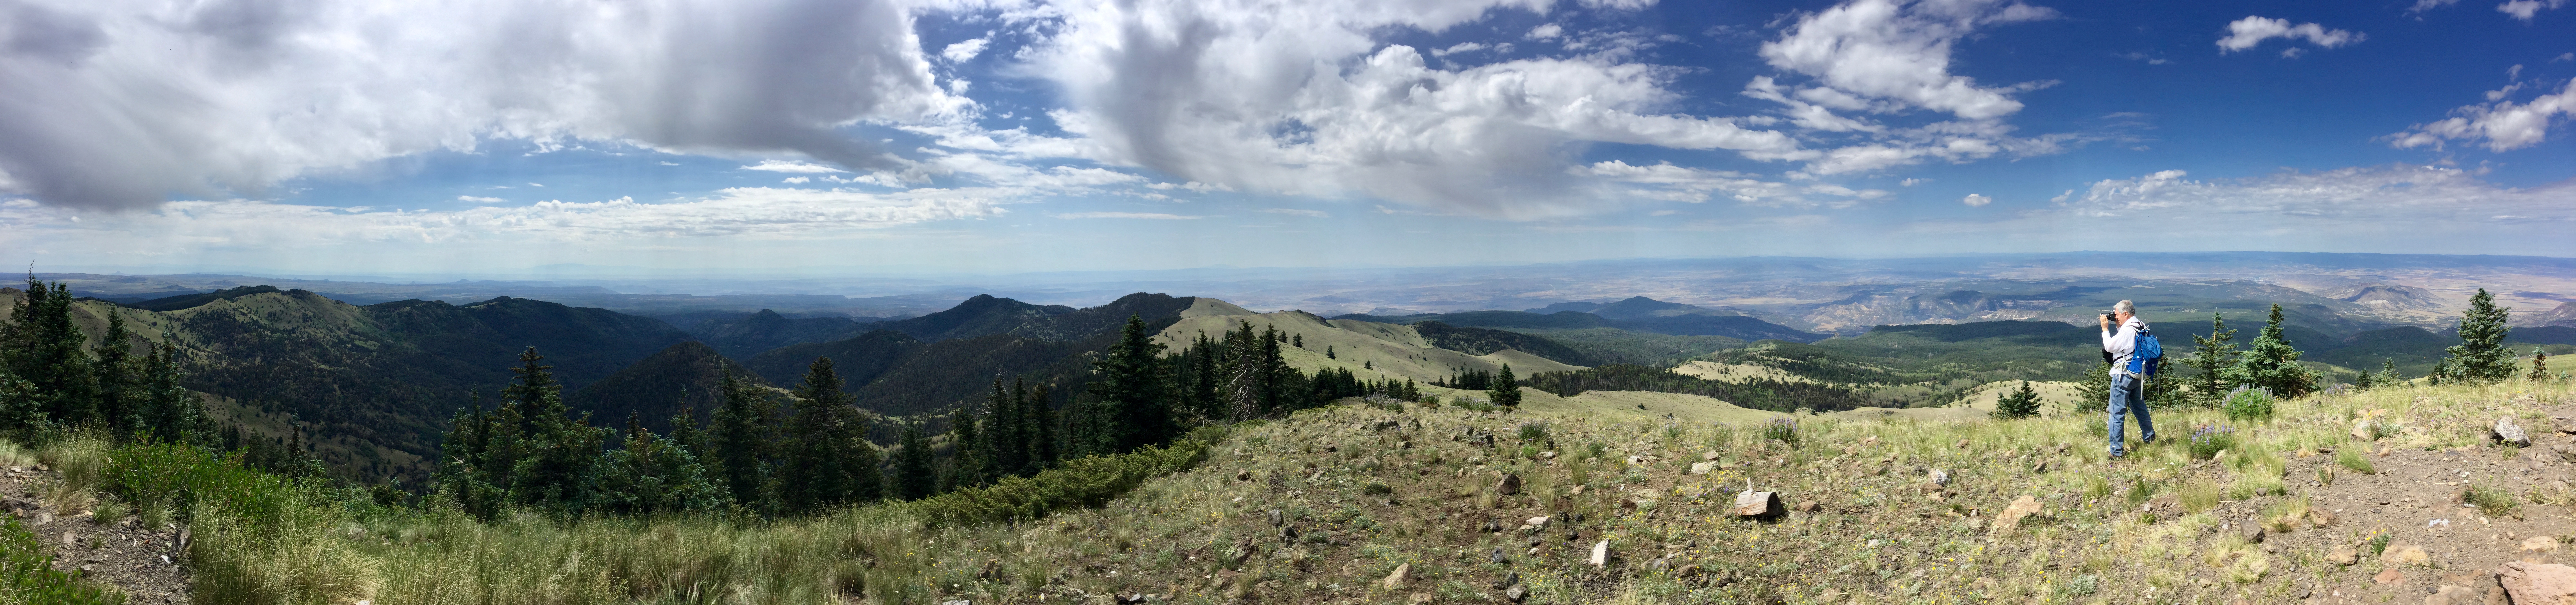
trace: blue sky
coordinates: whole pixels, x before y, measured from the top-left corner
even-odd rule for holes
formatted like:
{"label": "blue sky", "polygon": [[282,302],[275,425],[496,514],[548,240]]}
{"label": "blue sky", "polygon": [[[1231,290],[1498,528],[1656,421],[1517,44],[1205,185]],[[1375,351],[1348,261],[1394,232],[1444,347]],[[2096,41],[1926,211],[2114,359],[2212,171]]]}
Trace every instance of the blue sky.
{"label": "blue sky", "polygon": [[560,264],[827,274],[956,273],[1231,266],[1415,266],[1613,258],[1778,255],[1865,257],[2074,250],[2258,250],[2570,255],[2575,208],[2576,10],[2566,0],[2130,3],[1962,0],[1806,2],[865,1],[352,3],[4,0],[0,18],[0,250],[43,267],[470,274]]}

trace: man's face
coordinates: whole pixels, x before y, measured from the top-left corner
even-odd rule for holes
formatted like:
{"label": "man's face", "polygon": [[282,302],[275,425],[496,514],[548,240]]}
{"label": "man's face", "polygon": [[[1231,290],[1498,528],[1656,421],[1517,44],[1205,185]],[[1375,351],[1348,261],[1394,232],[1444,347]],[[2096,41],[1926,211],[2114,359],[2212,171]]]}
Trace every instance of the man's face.
{"label": "man's face", "polygon": [[2133,313],[2129,312],[2116,312],[2114,316],[2114,323],[2125,323],[2133,317]]}

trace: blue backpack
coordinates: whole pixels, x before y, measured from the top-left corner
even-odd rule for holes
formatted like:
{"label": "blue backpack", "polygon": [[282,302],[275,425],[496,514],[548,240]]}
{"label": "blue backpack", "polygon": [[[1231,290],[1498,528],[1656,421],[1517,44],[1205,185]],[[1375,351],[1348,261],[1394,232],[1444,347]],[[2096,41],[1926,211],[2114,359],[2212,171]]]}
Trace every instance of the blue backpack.
{"label": "blue backpack", "polygon": [[2143,376],[2152,376],[2157,373],[2163,353],[2159,340],[2151,334],[2151,330],[2141,330],[2135,337],[2132,357],[2128,363],[2127,371]]}

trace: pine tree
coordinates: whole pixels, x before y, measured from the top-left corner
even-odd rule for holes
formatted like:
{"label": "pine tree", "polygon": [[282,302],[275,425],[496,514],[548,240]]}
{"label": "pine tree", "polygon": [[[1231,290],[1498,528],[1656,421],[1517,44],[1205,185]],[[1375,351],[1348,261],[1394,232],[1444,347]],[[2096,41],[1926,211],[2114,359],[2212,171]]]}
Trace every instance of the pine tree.
{"label": "pine tree", "polygon": [[198,396],[183,385],[184,372],[178,367],[172,347],[148,345],[146,356],[132,364],[137,366],[127,401],[140,425],[153,439],[166,443],[189,443],[204,439],[203,406]]}
{"label": "pine tree", "polygon": [[27,293],[16,305],[7,324],[0,324],[0,368],[32,385],[43,419],[72,424],[96,420],[91,360],[83,349],[87,338],[71,317],[73,298],[64,284],[47,284],[29,276]]}
{"label": "pine tree", "polygon": [[[1305,349],[1302,339],[1302,334],[1298,334],[1293,337],[1293,346],[1301,349]],[[1331,345],[1328,344],[1328,358],[1331,357]]]}
{"label": "pine tree", "polygon": [[1220,381],[1218,361],[1224,349],[1202,332],[1188,353],[1188,373],[1191,379],[1187,384],[1189,390],[1187,399],[1200,417],[1212,419],[1223,418],[1226,414],[1220,392]]}
{"label": "pine tree", "polygon": [[2547,370],[2547,354],[2544,348],[2535,347],[2533,354],[2532,367],[2526,378],[2531,382],[2537,383],[2547,381],[2550,377]]}
{"label": "pine tree", "polygon": [[2378,387],[2377,377],[2375,373],[2367,370],[2361,370],[2356,377],[2352,387],[2356,390],[2366,391]]}
{"label": "pine tree", "polygon": [[975,414],[971,410],[961,409],[951,413],[951,451],[946,472],[942,475],[940,491],[945,492],[981,485],[987,479],[989,467],[984,456],[985,449],[981,441]]}
{"label": "pine tree", "polygon": [[2316,379],[2313,373],[2297,363],[2302,354],[2289,343],[2283,335],[2284,316],[2278,303],[2272,305],[2267,323],[2236,365],[2231,367],[2225,378],[2231,383],[2249,385],[2269,390],[2275,397],[2290,398],[2307,394],[2313,390]]}
{"label": "pine tree", "polygon": [[136,363],[131,358],[131,334],[126,327],[122,313],[110,311],[108,315],[109,323],[99,346],[92,350],[95,361],[91,366],[97,397],[95,403],[101,421],[119,437],[151,431],[148,422],[133,393],[135,385],[131,384]]}
{"label": "pine tree", "polygon": [[[2001,397],[1991,415],[1997,418],[2014,418],[2034,416],[2040,412],[2041,400],[2028,381],[2024,379],[2017,389]],[[2107,393],[2104,398],[2107,402]]]}
{"label": "pine tree", "polygon": [[2241,354],[2231,342],[2236,331],[2225,326],[2222,314],[2213,313],[2211,334],[2207,336],[2193,336],[2194,347],[2192,355],[2183,363],[2197,371],[2190,379],[2191,398],[2197,405],[2215,407],[2233,386],[2226,377],[2227,370],[2237,364]]}
{"label": "pine tree", "polygon": [[2375,382],[2382,386],[2390,386],[2401,385],[2406,382],[2398,373],[2393,363],[2393,359],[2384,358],[2383,368],[2379,373],[2379,377]]}
{"label": "pine tree", "polygon": [[10,374],[7,369],[0,369],[0,432],[24,439],[42,422],[43,414],[42,409],[43,403],[33,383]]}
{"label": "pine tree", "polygon": [[993,475],[1006,476],[1017,474],[1028,465],[1027,439],[1021,423],[1025,420],[1025,414],[1018,409],[1021,398],[1025,396],[1025,387],[1006,391],[1000,379],[995,378],[987,400],[984,424],[989,433],[983,443],[983,455],[990,461]]}
{"label": "pine tree", "polygon": [[844,448],[844,458],[842,465],[847,475],[846,481],[849,486],[849,501],[855,503],[867,503],[882,499],[886,490],[886,480],[881,470],[882,458],[878,449],[865,436],[868,432],[862,428],[854,428],[849,431],[847,444]]}
{"label": "pine tree", "polygon": [[2463,343],[2446,348],[2452,375],[2465,381],[2483,383],[2511,379],[2517,372],[2517,359],[2502,345],[2509,331],[2506,325],[2510,310],[2495,305],[2491,294],[2482,288],[2471,298],[2470,306],[2458,324],[2458,332]]}
{"label": "pine tree", "polygon": [[633,515],[710,511],[723,505],[722,490],[710,480],[692,452],[670,439],[659,439],[630,414],[622,447],[601,454],[597,506],[603,512]]}
{"label": "pine tree", "polygon": [[[451,419],[450,428],[440,443],[440,461],[433,475],[434,497],[486,522],[495,519],[505,505],[506,493],[491,475],[489,444],[494,424],[483,408],[480,393],[476,392],[469,407],[459,409]],[[242,440],[238,425],[228,426],[224,440],[227,451],[241,448]],[[261,442],[255,439],[250,442],[254,454]],[[246,455],[245,460],[256,459],[255,455]]]}
{"label": "pine tree", "polygon": [[1151,340],[1140,317],[1132,314],[1121,333],[1120,339],[1096,365],[1100,377],[1091,388],[1112,413],[1112,424],[1105,428],[1115,432],[1111,451],[1122,452],[1142,446],[1162,442],[1172,434],[1167,372],[1162,363],[1162,345]]}
{"label": "pine tree", "polygon": [[772,408],[769,399],[755,387],[741,380],[728,367],[720,374],[720,391],[724,398],[722,406],[711,415],[714,425],[714,455],[710,456],[712,473],[737,503],[759,510],[769,510],[772,501],[765,492],[769,476],[767,447],[772,443],[769,418]]}
{"label": "pine tree", "polygon": [[899,442],[900,449],[895,455],[892,481],[893,497],[903,500],[916,500],[933,495],[936,484],[933,455],[929,442],[917,424],[907,423]]}
{"label": "pine tree", "polygon": [[1030,450],[1029,465],[1023,474],[1034,475],[1053,465],[1059,458],[1059,450],[1056,441],[1054,427],[1056,420],[1051,404],[1050,393],[1047,385],[1039,384],[1033,391],[1023,408],[1027,416],[1025,423],[1030,429]]}
{"label": "pine tree", "polygon": [[521,354],[521,367],[512,369],[520,380],[504,390],[504,397],[526,413],[526,434],[521,438],[522,451],[511,473],[510,491],[514,502],[564,516],[574,515],[588,505],[600,452],[609,430],[592,426],[586,415],[575,418],[560,395],[560,387],[534,347],[529,347]]}
{"label": "pine tree", "polygon": [[845,392],[827,356],[813,362],[794,394],[793,416],[787,424],[786,452],[778,473],[780,507],[790,513],[809,513],[846,502],[850,496],[849,478],[841,449],[848,446]]}
{"label": "pine tree", "polygon": [[1337,359],[1337,355],[1333,346],[1328,344],[1326,353],[1328,359]]}
{"label": "pine tree", "polygon": [[1509,406],[1517,406],[1521,401],[1521,395],[1517,381],[1509,365],[1505,363],[1496,376],[1492,390],[1489,394],[1493,402],[1498,405]]}

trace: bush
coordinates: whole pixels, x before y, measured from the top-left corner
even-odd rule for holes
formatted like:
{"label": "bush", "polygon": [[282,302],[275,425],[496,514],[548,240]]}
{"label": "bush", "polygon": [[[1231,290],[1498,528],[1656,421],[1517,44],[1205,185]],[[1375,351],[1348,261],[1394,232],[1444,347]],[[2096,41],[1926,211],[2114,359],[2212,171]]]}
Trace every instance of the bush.
{"label": "bush", "polygon": [[7,518],[0,525],[0,601],[12,603],[37,603],[71,605],[93,604],[114,605],[126,602],[126,595],[81,579],[77,574],[54,570],[41,542],[15,518]]}
{"label": "bush", "polygon": [[2269,390],[2245,387],[2240,387],[2230,393],[2222,406],[2222,410],[2230,419],[2239,421],[2267,419],[2273,416],[2275,409],[2275,400]]}
{"label": "bush", "polygon": [[1532,422],[1519,425],[1517,431],[1517,437],[1523,441],[1539,441],[1548,438],[1548,425],[1543,422]]}
{"label": "bush", "polygon": [[1799,439],[1798,422],[1793,418],[1782,417],[1773,419],[1762,428],[1761,435],[1763,439],[1780,441],[1792,447],[1797,447]]}
{"label": "bush", "polygon": [[2189,440],[2189,448],[2192,460],[2210,459],[2218,453],[2234,448],[2233,429],[2229,426],[2204,424],[2196,427]]}
{"label": "bush", "polygon": [[1030,477],[1008,477],[988,486],[960,490],[914,502],[913,506],[935,527],[1035,519],[1057,509],[1079,506],[1099,506],[1149,480],[1187,469],[1203,460],[1210,446],[1224,439],[1228,431],[1223,427],[1205,427],[1167,446],[1143,448],[1130,453],[1111,456],[1093,456],[1063,462],[1060,466]]}

